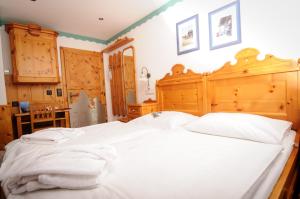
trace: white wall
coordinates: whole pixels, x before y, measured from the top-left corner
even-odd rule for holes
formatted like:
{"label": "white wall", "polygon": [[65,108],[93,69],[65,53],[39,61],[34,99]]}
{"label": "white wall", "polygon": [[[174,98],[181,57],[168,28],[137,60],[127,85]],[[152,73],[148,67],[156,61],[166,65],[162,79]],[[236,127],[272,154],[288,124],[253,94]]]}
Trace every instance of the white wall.
{"label": "white wall", "polygon": [[[209,49],[208,13],[233,1],[231,0],[214,0],[210,1],[190,0],[185,0],[178,3],[160,15],[155,17],[138,27],[132,30],[127,34],[122,36],[132,37],[135,39],[133,44],[136,49],[136,53],[137,73],[140,73],[141,67],[145,66],[149,68],[152,76],[151,78],[153,86],[155,81],[163,77],[171,68],[175,63],[181,63],[196,72],[212,71],[217,69],[222,66],[225,62],[233,60],[236,53],[243,48],[252,47],[259,49],[262,54],[272,54],[281,58],[288,58],[297,59],[300,55],[300,25],[299,14],[300,0],[288,0],[284,1],[278,0],[240,0],[241,8],[241,23],[242,43],[240,44],[211,51]],[[176,37],[176,23],[195,14],[199,14],[200,50],[183,55],[177,56]],[[149,95],[142,95],[143,89],[139,80],[139,102],[149,98]],[[150,97],[155,98],[153,93]]]}
{"label": "white wall", "polygon": [[4,68],[3,64],[2,51],[2,47],[1,36],[0,38],[0,48],[1,46],[0,51],[0,105],[6,105],[7,103],[5,86],[4,75]]}

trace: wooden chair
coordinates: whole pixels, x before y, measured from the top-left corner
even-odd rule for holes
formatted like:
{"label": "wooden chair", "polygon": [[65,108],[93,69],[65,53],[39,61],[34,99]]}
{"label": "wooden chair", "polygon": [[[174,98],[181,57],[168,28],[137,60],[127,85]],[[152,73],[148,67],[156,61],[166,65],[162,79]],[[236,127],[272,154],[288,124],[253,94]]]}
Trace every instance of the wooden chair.
{"label": "wooden chair", "polygon": [[55,127],[55,109],[53,105],[51,104],[32,104],[30,108],[31,126],[32,132],[46,128],[53,127]]}

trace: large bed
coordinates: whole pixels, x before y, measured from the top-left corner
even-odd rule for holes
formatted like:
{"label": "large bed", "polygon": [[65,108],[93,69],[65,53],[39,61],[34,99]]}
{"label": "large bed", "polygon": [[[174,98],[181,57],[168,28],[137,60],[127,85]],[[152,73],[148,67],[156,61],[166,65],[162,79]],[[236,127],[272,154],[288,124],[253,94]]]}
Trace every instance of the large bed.
{"label": "large bed", "polygon": [[[281,60],[269,55],[259,62],[256,58],[260,52],[254,49],[245,49],[236,55],[237,61],[235,65],[226,64],[219,70],[209,74],[197,74],[190,70],[185,73],[183,65],[175,65],[172,69],[172,74],[168,74],[162,79],[157,82],[157,98],[161,113],[150,114],[127,123],[113,122],[80,128],[80,134],[60,144],[43,144],[26,142],[22,140],[17,140],[7,146],[7,151],[5,157],[6,175],[14,174],[14,166],[20,174],[25,170],[29,170],[42,162],[35,163],[31,158],[36,154],[40,155],[54,147],[97,146],[109,146],[115,149],[116,156],[99,180],[97,186],[84,189],[50,188],[13,194],[7,189],[6,184],[2,182],[7,198],[23,199],[40,198],[38,199],[63,198],[144,199],[168,198],[172,199],[193,198],[290,198],[293,191],[297,174],[296,161],[298,154],[298,148],[294,145],[299,143],[297,131],[299,124],[299,66],[291,60]],[[267,116],[257,123],[264,126],[266,120],[273,122],[270,118],[281,119],[274,121],[281,124],[293,123],[293,128],[283,133],[278,142],[259,135],[253,136],[256,132],[251,132],[250,138],[244,138],[224,135],[204,132],[197,132],[189,124],[207,116],[213,117],[213,121],[219,129],[226,131],[234,131],[242,127],[243,118],[250,121],[257,121],[260,117],[255,115]],[[215,112],[224,126],[218,124],[218,118],[214,116]],[[25,164],[16,164],[22,157]],[[85,166],[84,162],[77,162],[81,166]],[[233,122],[237,123],[239,128],[234,127]],[[226,124],[233,129],[225,128]]]}

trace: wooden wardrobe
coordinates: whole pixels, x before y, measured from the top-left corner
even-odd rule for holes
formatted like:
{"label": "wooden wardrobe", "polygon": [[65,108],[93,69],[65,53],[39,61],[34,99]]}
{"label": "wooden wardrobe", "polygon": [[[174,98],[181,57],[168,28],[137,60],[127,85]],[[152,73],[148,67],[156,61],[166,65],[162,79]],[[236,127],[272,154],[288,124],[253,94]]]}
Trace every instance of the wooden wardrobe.
{"label": "wooden wardrobe", "polygon": [[11,53],[11,57],[13,69],[13,83],[50,83],[54,84],[59,82],[59,72],[57,60],[57,46],[56,41],[58,34],[57,32],[50,30],[41,28],[40,26],[32,24],[26,25],[13,23],[11,24],[6,24],[6,30],[9,35],[10,39]]}

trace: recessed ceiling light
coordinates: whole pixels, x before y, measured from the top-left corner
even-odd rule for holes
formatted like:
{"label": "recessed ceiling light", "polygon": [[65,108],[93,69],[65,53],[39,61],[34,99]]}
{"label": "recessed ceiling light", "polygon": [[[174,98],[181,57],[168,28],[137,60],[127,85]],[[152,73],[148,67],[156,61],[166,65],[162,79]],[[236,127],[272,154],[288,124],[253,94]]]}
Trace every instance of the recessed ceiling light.
{"label": "recessed ceiling light", "polygon": [[98,19],[99,21],[103,21],[105,19],[103,17],[99,17]]}

